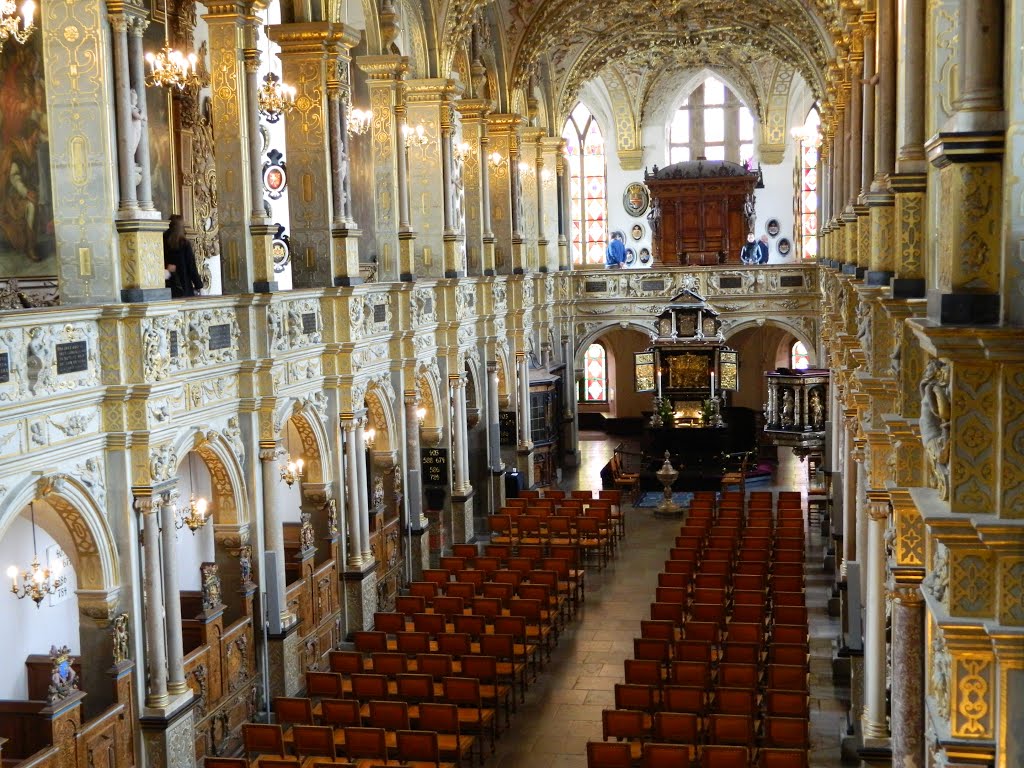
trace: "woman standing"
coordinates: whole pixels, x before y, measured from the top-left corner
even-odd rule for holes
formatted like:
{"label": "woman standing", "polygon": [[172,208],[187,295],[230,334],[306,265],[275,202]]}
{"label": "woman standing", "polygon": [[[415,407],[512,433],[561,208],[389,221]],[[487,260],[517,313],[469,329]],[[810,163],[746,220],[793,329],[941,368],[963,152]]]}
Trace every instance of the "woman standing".
{"label": "woman standing", "polygon": [[166,277],[165,286],[171,289],[173,298],[196,296],[204,286],[197,268],[193,249],[185,234],[183,217],[177,213],[170,216],[168,229],[163,236]]}

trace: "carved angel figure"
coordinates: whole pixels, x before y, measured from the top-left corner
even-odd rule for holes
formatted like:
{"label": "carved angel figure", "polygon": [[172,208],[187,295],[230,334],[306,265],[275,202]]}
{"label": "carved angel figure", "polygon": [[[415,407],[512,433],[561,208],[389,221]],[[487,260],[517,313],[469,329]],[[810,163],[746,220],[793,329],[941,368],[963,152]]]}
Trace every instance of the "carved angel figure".
{"label": "carved angel figure", "polygon": [[45,392],[55,383],[56,377],[53,364],[55,345],[48,330],[40,325],[30,330],[30,340],[28,346],[28,371],[33,394],[39,394]]}
{"label": "carved angel figure", "polygon": [[790,428],[794,426],[795,420],[795,405],[793,389],[786,387],[783,392],[781,419],[782,428]]}
{"label": "carved angel figure", "polygon": [[949,490],[949,452],[951,405],[949,373],[948,365],[939,358],[931,358],[927,364],[920,384],[921,406],[920,427],[922,439],[941,499],[947,501]]}
{"label": "carved angel figure", "polygon": [[814,388],[811,393],[809,405],[812,425],[816,430],[824,428],[825,420],[825,413],[824,406],[819,388]]}
{"label": "carved angel figure", "polygon": [[938,543],[933,556],[932,568],[922,581],[922,588],[937,601],[943,602],[949,581],[948,550],[944,544]]}
{"label": "carved angel figure", "polygon": [[114,618],[112,625],[113,645],[113,653],[114,665],[119,664],[127,660],[129,656],[128,613],[122,613]]}
{"label": "carved angel figure", "polygon": [[942,719],[949,719],[949,685],[951,673],[950,660],[940,634],[936,634],[933,639],[932,646],[932,688],[937,712]]}

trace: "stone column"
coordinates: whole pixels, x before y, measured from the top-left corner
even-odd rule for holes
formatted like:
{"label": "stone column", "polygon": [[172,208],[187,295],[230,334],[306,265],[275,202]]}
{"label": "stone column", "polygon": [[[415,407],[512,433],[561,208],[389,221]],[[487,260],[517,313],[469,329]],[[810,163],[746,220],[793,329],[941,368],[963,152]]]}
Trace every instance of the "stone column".
{"label": "stone column", "polygon": [[538,244],[540,255],[541,271],[554,271],[560,268],[558,245],[560,233],[558,227],[560,221],[558,211],[560,190],[557,173],[561,148],[563,142],[562,138],[544,136],[539,140],[538,159]]}
{"label": "stone column", "polygon": [[845,421],[845,435],[843,457],[843,499],[844,521],[842,562],[840,570],[842,578],[846,578],[848,563],[857,559],[856,513],[857,498],[856,487],[858,453],[855,448],[854,437],[855,426],[849,416]]}
{"label": "stone column", "polygon": [[532,448],[532,438],[530,422],[530,394],[529,371],[529,360],[526,352],[516,352],[516,359],[519,390],[518,395],[519,415],[519,443],[521,448]]}
{"label": "stone column", "polygon": [[149,136],[146,118],[148,114],[145,85],[145,59],[142,38],[149,21],[137,16],[128,28],[129,66],[132,89],[136,95],[136,107],[142,117],[143,125],[137,149],[133,160],[138,170],[137,198],[140,209],[148,211],[154,210],[152,196],[151,165],[149,143]]}
{"label": "stone column", "polygon": [[865,612],[865,641],[864,656],[865,674],[864,707],[862,719],[862,728],[865,745],[888,737],[886,706],[886,600],[885,577],[886,563],[884,538],[889,516],[889,503],[887,493],[869,491],[866,514],[869,519],[867,537]]}
{"label": "stone column", "polygon": [[897,244],[895,232],[895,199],[891,190],[890,181],[895,169],[896,96],[896,23],[895,0],[877,0],[877,32],[876,53],[877,77],[875,117],[874,176],[867,199],[871,212],[871,232],[869,260],[866,281],[867,285],[888,286],[895,271]]}
{"label": "stone column", "polygon": [[343,414],[341,418],[345,435],[345,474],[347,481],[347,506],[348,550],[347,565],[352,568],[359,568],[363,563],[362,525],[359,520],[364,516],[360,507],[361,495],[359,491],[357,445],[355,438],[356,422],[353,414]]}
{"label": "stone column", "polygon": [[276,583],[266,583],[266,590],[277,590],[282,627],[291,624],[292,617],[287,610],[284,540],[277,489],[280,482],[279,449],[276,440],[260,441],[261,474],[263,491],[263,503],[264,545],[266,550],[275,552],[276,558]]}
{"label": "stone column", "polygon": [[956,118],[956,130],[961,131],[1000,129],[1003,125],[1003,38],[1004,16],[1007,5],[999,0],[960,0],[960,24],[962,51],[962,63],[960,71],[960,94],[955,106],[958,111]]}
{"label": "stone column", "polygon": [[847,187],[845,194],[848,212],[852,211],[858,200],[862,173],[863,89],[857,81],[864,68],[863,32],[858,28],[853,31],[854,43],[850,55],[849,75],[852,82],[850,86],[849,115],[848,127],[849,131],[849,154],[848,173],[846,177]]}
{"label": "stone column", "polygon": [[263,209],[263,193],[261,149],[262,140],[259,132],[258,71],[260,60],[258,43],[259,31],[251,19],[244,29],[249,45],[244,52],[245,86],[245,121],[248,150],[249,174],[248,173],[250,210],[249,219],[249,230],[252,252],[252,292],[257,293],[270,293],[278,289],[273,260],[272,241],[277,229]]}
{"label": "stone column", "polygon": [[385,281],[412,281],[414,277],[413,246],[415,235],[409,226],[405,150],[401,129],[404,124],[403,79],[408,69],[408,59],[396,55],[360,56],[355,62],[366,73],[373,124],[367,138],[371,141],[373,210],[374,214],[373,229],[379,254],[378,279]]}
{"label": "stone column", "polygon": [[899,50],[898,55],[898,111],[897,130],[902,132],[902,140],[896,162],[897,173],[891,177],[890,184],[895,194],[895,239],[898,258],[894,259],[894,278],[891,282],[893,298],[921,298],[925,296],[924,225],[928,165],[924,149],[925,131],[926,67],[926,0],[902,0],[898,5]]}
{"label": "stone column", "polygon": [[518,160],[512,160],[513,146],[518,153],[519,132],[524,120],[516,114],[491,114],[487,118],[491,152],[489,160],[491,176],[490,181],[490,209],[492,230],[495,238],[495,268],[499,274],[510,274],[513,270],[513,249],[518,254],[522,244],[518,230],[514,229],[513,208],[513,168]]}
{"label": "stone column", "polygon": [[499,472],[503,467],[501,456],[500,441],[499,386],[497,371],[497,362],[490,359],[487,363],[487,402],[489,449],[488,463],[492,472]]}
{"label": "stone column", "polygon": [[374,561],[370,540],[369,519],[369,494],[367,486],[368,476],[366,462],[366,450],[365,437],[366,419],[364,414],[356,420],[354,436],[356,455],[356,475],[359,506],[359,519],[361,554],[364,567]]}
{"label": "stone column", "polygon": [[164,606],[167,641],[168,669],[168,693],[176,695],[190,690],[185,681],[183,659],[184,655],[183,646],[182,621],[175,552],[176,548],[175,520],[177,491],[167,491],[160,496],[160,524],[163,552],[162,564],[163,578],[163,592],[166,597]]}
{"label": "stone column", "polygon": [[924,743],[925,722],[924,663],[925,632],[924,627],[924,602],[918,585],[896,582],[892,591],[892,670],[891,695],[892,765],[922,768],[925,764]]}
{"label": "stone column", "polygon": [[406,436],[407,470],[406,486],[409,503],[409,521],[411,528],[420,529],[426,525],[426,519],[423,513],[423,490],[420,463],[421,448],[419,431],[420,421],[418,414],[419,403],[418,392],[414,389],[404,391]]}
{"label": "stone column", "polygon": [[494,237],[490,230],[490,218],[489,201],[490,194],[489,165],[487,158],[489,142],[486,130],[486,118],[491,102],[479,99],[469,100],[464,98],[456,102],[461,118],[463,139],[468,146],[468,154],[462,165],[462,177],[464,188],[464,199],[467,259],[467,273],[473,276],[493,274]]}
{"label": "stone column", "polygon": [[[359,266],[359,240],[361,233],[352,215],[351,182],[351,155],[349,145],[347,106],[349,97],[349,80],[350,60],[348,50],[343,44],[330,50],[326,74],[329,133],[328,140],[332,181],[331,185],[332,201],[332,241],[336,250],[338,267],[343,271],[336,281],[344,285],[353,285],[362,282]],[[383,274],[377,279],[388,279]]]}
{"label": "stone column", "polygon": [[[345,183],[343,178],[337,178],[332,169],[330,134],[333,127],[328,110],[329,95],[332,90],[337,94],[340,84],[338,67],[348,67],[349,50],[359,42],[360,32],[342,24],[323,22],[303,22],[274,25],[269,29],[270,37],[279,45],[284,80],[296,89],[296,108],[285,114],[286,152],[291,177],[299,181],[289,193],[293,283],[298,288],[352,285],[360,283],[356,234],[333,226],[336,222],[334,186]],[[345,242],[339,244],[334,235]]]}
{"label": "stone column", "polygon": [[876,89],[874,79],[876,72],[876,52],[875,48],[876,16],[873,11],[865,11],[861,16],[861,24],[863,32],[863,61],[861,82],[863,111],[862,117],[861,167],[860,198],[865,201],[874,177],[875,158],[876,106]]}
{"label": "stone column", "polygon": [[[134,156],[130,144],[132,135],[131,88],[129,69],[128,34],[128,27],[137,24],[135,17],[110,10],[108,16],[110,24],[113,53],[114,87],[114,102],[117,133],[117,156],[119,200],[117,218],[133,215],[138,207],[134,177]],[[141,21],[144,25],[149,22]]]}
{"label": "stone column", "polygon": [[576,380],[574,376],[574,344],[572,332],[561,337],[564,350],[563,358],[565,362],[564,375],[564,389],[565,401],[564,422],[566,426],[565,435],[567,443],[565,450],[566,460],[570,466],[579,466],[580,459],[579,448],[579,436],[577,414],[577,393]]}
{"label": "stone column", "polygon": [[559,227],[559,270],[568,270],[572,268],[571,247],[571,178],[564,154],[560,151],[558,157],[558,163]]}
{"label": "stone column", "polygon": [[142,519],[144,564],[145,626],[148,686],[145,706],[152,708],[161,708],[169,703],[167,683],[166,650],[163,618],[164,612],[163,580],[160,570],[160,538],[159,523],[153,497],[136,497],[135,506]]}

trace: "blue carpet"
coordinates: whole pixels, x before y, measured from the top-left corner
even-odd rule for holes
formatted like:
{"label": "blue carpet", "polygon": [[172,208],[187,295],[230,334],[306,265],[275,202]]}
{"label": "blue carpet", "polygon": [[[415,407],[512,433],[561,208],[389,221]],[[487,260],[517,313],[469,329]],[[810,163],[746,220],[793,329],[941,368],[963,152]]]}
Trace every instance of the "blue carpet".
{"label": "blue carpet", "polygon": [[[661,502],[665,494],[661,491],[656,492],[646,492],[640,502],[634,506],[638,508],[654,508]],[[680,506],[688,506],[693,498],[694,494],[690,492],[675,492],[673,495],[673,501]]]}

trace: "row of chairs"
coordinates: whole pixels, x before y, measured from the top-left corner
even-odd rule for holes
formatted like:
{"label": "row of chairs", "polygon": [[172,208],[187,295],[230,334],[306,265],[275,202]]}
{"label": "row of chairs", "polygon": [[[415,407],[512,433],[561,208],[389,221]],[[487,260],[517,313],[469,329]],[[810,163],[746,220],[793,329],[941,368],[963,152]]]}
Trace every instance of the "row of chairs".
{"label": "row of chairs", "polygon": [[625,682],[615,686],[615,709],[603,713],[603,741],[588,744],[589,768],[626,768],[640,763],[651,768],[697,764],[711,768],[760,766],[798,768],[808,763],[807,623],[803,587],[803,512],[790,495],[776,508],[769,494],[752,494],[748,505],[738,493],[728,491],[716,500],[712,494],[697,494],[659,580],[650,620],[641,621],[641,637],[634,639],[634,658],[624,661]]}

